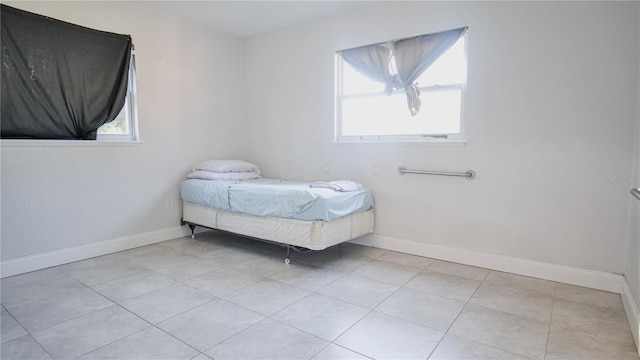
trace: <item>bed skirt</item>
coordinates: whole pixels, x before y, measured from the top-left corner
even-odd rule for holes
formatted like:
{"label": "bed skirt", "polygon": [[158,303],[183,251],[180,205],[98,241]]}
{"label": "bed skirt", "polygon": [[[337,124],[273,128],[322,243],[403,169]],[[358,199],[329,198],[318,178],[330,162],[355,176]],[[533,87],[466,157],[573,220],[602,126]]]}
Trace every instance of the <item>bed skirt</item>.
{"label": "bed skirt", "polygon": [[373,232],[374,226],[374,210],[372,209],[330,221],[308,221],[271,217],[261,217],[223,210],[215,209],[183,201],[183,222],[204,227],[221,230],[246,236],[314,250],[321,250],[364,235]]}

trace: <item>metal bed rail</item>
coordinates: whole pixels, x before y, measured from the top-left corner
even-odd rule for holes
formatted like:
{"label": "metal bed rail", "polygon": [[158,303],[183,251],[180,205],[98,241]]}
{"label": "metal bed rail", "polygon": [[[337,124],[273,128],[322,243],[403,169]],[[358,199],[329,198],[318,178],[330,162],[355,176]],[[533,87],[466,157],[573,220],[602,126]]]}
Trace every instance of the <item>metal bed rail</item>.
{"label": "metal bed rail", "polygon": [[460,177],[464,177],[470,180],[475,178],[476,173],[472,170],[468,170],[465,172],[452,172],[436,171],[416,170],[408,169],[401,165],[398,169],[400,175],[409,174],[419,174],[430,175],[447,176]]}
{"label": "metal bed rail", "polygon": [[640,200],[640,188],[632,188],[630,192],[633,196],[639,200]]}

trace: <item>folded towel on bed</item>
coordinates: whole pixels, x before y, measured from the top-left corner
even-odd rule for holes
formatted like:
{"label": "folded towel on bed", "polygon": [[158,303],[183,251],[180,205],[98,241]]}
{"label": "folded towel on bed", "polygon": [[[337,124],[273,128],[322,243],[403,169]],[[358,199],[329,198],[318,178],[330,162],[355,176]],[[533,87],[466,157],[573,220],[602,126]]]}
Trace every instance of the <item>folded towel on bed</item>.
{"label": "folded towel on bed", "polygon": [[324,182],[320,181],[311,183],[308,187],[315,188],[326,188],[331,189],[335,191],[346,192],[361,190],[362,186],[361,184],[353,181],[347,180],[338,180],[336,181]]}

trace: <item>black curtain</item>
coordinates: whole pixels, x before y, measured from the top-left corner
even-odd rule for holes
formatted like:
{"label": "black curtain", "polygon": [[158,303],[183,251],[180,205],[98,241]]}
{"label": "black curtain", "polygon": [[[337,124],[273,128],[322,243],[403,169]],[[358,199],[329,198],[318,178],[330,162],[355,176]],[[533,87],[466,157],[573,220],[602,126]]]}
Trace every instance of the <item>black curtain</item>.
{"label": "black curtain", "polygon": [[131,37],[87,28],[31,13],[0,4],[1,38],[1,59],[0,125],[2,138],[67,139],[95,139],[98,128],[116,117],[124,106],[128,83],[128,75],[131,52]]}

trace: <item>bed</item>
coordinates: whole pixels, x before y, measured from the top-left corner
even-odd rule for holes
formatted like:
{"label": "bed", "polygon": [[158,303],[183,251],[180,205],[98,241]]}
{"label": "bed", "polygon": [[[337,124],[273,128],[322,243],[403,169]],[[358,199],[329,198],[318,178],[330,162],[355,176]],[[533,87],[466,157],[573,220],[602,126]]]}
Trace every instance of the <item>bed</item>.
{"label": "bed", "polygon": [[276,243],[286,248],[285,263],[289,264],[291,251],[321,250],[373,232],[374,222],[373,194],[370,190],[363,188],[347,191],[338,191],[324,187],[313,187],[315,183],[260,178],[241,180],[190,178],[181,184],[181,198],[183,202],[183,214],[182,223],[190,226],[193,238],[196,226],[225,231],[265,241]]}

